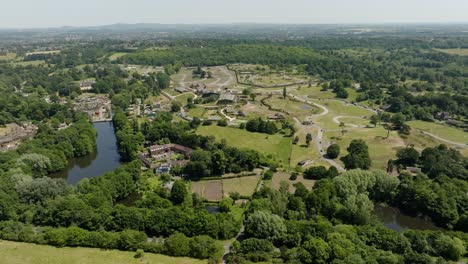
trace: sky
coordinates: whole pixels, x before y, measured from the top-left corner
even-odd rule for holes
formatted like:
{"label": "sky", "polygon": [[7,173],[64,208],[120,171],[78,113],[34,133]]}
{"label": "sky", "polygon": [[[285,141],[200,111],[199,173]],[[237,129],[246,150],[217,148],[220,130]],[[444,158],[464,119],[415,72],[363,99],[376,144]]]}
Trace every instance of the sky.
{"label": "sky", "polygon": [[294,23],[312,24],[335,23],[441,23],[468,22],[468,0],[163,0],[12,0],[0,0],[0,5],[2,10],[0,18],[0,28],[32,28],[74,26],[92,26],[122,23],[203,24],[214,23],[218,24],[231,23]]}

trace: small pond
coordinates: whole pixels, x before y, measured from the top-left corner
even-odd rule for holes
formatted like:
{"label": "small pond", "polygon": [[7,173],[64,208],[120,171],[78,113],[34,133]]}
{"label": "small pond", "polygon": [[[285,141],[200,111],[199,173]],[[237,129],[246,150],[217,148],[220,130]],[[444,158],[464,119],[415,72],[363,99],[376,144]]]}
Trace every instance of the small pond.
{"label": "small pond", "polygon": [[398,208],[378,205],[376,204],[374,207],[374,212],[377,216],[383,223],[386,227],[396,231],[399,231],[407,229],[426,230],[436,230],[441,229],[436,226],[431,222],[427,220],[417,217],[407,215],[401,212]]}

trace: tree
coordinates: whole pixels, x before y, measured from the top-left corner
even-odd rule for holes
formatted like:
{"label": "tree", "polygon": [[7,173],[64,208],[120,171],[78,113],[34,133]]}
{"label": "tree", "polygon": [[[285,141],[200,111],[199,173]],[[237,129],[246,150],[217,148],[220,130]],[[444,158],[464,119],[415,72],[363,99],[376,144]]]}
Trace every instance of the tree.
{"label": "tree", "polygon": [[310,142],[312,141],[312,135],[309,133],[307,133],[306,138],[305,138],[307,146],[310,146]]}
{"label": "tree", "polygon": [[305,170],[304,173],[304,178],[309,179],[314,179],[316,180],[328,177],[328,170],[323,166],[314,166],[316,167],[311,167]]}
{"label": "tree", "polygon": [[367,144],[361,139],[356,140],[352,140],[348,148],[347,147],[348,155],[341,158],[341,159],[345,165],[345,169],[353,169],[360,168],[365,170],[369,169],[371,165],[371,161],[369,153]]}
{"label": "tree", "polygon": [[171,112],[178,112],[180,111],[182,106],[181,105],[179,102],[175,101],[174,100],[171,104]]}
{"label": "tree", "polygon": [[285,87],[283,87],[283,99],[286,99],[287,93],[287,88]]}
{"label": "tree", "polygon": [[185,199],[188,194],[187,188],[184,182],[180,180],[176,180],[178,181],[175,181],[171,190],[171,193],[170,198],[173,203],[177,205],[183,203]]}
{"label": "tree", "polygon": [[300,259],[302,263],[307,263],[322,264],[329,263],[328,258],[329,260],[330,254],[330,249],[328,243],[323,240],[324,239],[312,237],[308,241],[304,242],[303,247],[305,252],[301,252]]}
{"label": "tree", "polygon": [[249,94],[251,95],[249,95],[252,101],[255,101],[256,99],[256,95],[253,91],[252,93]]}
{"label": "tree", "polygon": [[175,256],[188,256],[190,252],[190,240],[184,234],[176,232],[177,233],[173,234],[166,239],[164,244],[166,250],[165,250],[168,255]]}
{"label": "tree", "polygon": [[405,166],[413,166],[418,162],[419,158],[419,152],[412,147],[406,147],[408,148],[401,149],[397,151],[397,155],[398,159],[397,158],[397,163],[402,165]]}
{"label": "tree", "polygon": [[370,118],[370,122],[375,128],[380,121],[380,117],[377,115],[375,114],[371,116]]}
{"label": "tree", "polygon": [[245,229],[247,234],[253,237],[264,239],[272,240],[276,240],[282,238],[286,233],[286,227],[282,219],[278,216],[265,211],[256,211],[250,215],[247,220]]}
{"label": "tree", "polygon": [[222,199],[219,205],[220,207],[220,211],[223,212],[230,212],[231,208],[233,204],[233,199],[229,197],[226,197]]}
{"label": "tree", "polygon": [[331,159],[335,159],[339,156],[340,152],[340,148],[338,144],[331,144],[327,149],[327,158]]}

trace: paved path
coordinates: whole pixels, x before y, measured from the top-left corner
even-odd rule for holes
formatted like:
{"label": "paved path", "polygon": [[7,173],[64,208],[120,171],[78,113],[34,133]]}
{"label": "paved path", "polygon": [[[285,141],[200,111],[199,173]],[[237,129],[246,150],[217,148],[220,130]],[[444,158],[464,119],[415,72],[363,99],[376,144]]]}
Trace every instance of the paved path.
{"label": "paved path", "polygon": [[325,143],[323,139],[323,129],[319,126],[315,124],[308,126],[303,125],[297,118],[293,118],[298,126],[302,129],[308,133],[313,133],[310,127],[316,127],[318,132],[316,136],[313,140],[320,154],[320,160],[326,161],[327,162],[331,165],[336,167],[339,171],[345,171],[345,169],[338,163],[334,160],[326,158],[326,152],[325,148],[328,147],[328,143],[325,147]]}

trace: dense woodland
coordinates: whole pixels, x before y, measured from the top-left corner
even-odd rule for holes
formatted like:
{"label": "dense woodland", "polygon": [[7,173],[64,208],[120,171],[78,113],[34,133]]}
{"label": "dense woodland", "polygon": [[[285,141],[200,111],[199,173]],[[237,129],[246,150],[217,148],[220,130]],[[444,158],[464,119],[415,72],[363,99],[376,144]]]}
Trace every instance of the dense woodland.
{"label": "dense woodland", "polygon": [[[285,40],[280,33],[265,39],[249,36],[230,38],[186,36],[155,40],[150,37],[125,41],[119,39],[91,40],[84,38],[77,43],[55,39],[48,43],[50,50],[61,49],[60,53],[25,55],[42,44],[33,41],[15,45],[16,37],[23,39],[23,35],[12,34],[1,48],[16,52],[28,62],[42,60],[45,64],[24,66],[0,61],[0,125],[16,122],[30,122],[38,127],[37,136],[21,144],[17,150],[0,153],[0,239],[73,247],[79,246],[109,249],[135,250],[205,259],[217,264],[223,253],[221,241],[234,238],[244,224],[245,234],[244,240],[233,242],[226,263],[274,262],[273,263],[444,263],[466,258],[468,249],[468,159],[455,150],[443,145],[417,150],[410,146],[401,150],[388,162],[387,171],[369,171],[372,161],[365,141],[353,140],[341,160],[348,171],[340,174],[336,168],[313,167],[302,172],[304,178],[318,180],[312,190],[298,183],[293,194],[285,182],[278,191],[263,186],[243,207],[232,205],[239,195],[224,198],[220,203],[221,213],[209,214],[203,198],[189,192],[188,182],[267,166],[266,179],[280,166],[274,159],[255,150],[235,148],[213,137],[200,136],[194,133],[201,122],[195,118],[192,122],[176,121],[173,113],[160,113],[152,120],[130,120],[123,111],[138,99],[156,95],[170,86],[170,76],[185,66],[208,66],[241,63],[264,64],[283,71],[291,66],[319,82],[324,90],[330,89],[341,99],[348,98],[345,88],[360,84],[356,101],[369,101],[393,114],[385,113],[375,118],[389,123],[405,133],[405,121],[413,119],[432,121],[439,112],[448,112],[459,122],[466,122],[468,105],[468,57],[443,53],[436,49],[467,47],[467,38],[444,33],[431,41],[415,33],[404,32],[399,35],[349,36],[331,35]],[[48,177],[51,173],[63,170],[69,158],[84,156],[95,150],[96,134],[87,115],[72,110],[71,101],[81,94],[79,80],[95,79],[91,92],[108,94],[111,99],[119,154],[125,165],[100,177],[82,180],[75,186],[67,185],[64,180]],[[150,171],[142,171],[138,157],[150,144],[176,143],[195,149],[188,165],[171,171],[172,176],[184,176],[184,180],[171,182],[169,175],[160,176],[156,187],[150,183],[156,176]],[[399,232],[385,228],[373,214],[374,203],[396,206],[408,214],[428,218],[441,229],[436,231],[407,230]],[[248,120],[242,129],[272,135],[282,131],[288,137],[294,134],[294,126],[285,122],[273,122],[257,118]],[[126,64],[164,66],[164,72],[144,74],[128,74],[121,66]],[[402,170],[408,166],[419,166],[423,172],[411,175]],[[335,146],[327,151],[327,157],[336,158],[341,150]],[[129,53],[115,60],[109,60],[113,52]],[[130,204],[126,200],[136,194],[140,197]],[[67,124],[64,129],[58,129],[60,124]]]}

